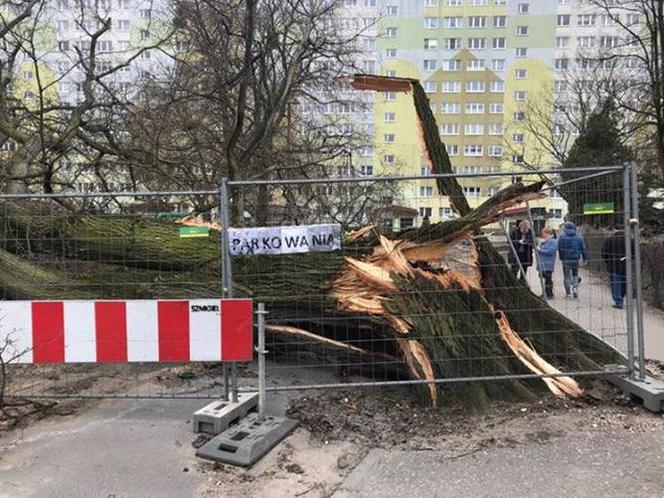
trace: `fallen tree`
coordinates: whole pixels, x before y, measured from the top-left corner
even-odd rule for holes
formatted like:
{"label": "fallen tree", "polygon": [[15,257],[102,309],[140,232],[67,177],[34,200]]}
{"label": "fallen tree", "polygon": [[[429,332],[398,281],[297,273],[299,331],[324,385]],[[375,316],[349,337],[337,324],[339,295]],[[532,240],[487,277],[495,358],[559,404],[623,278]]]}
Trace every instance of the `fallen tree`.
{"label": "fallen tree", "polygon": [[[513,378],[522,374],[547,374],[544,383],[557,395],[579,396],[583,391],[575,381],[560,372],[601,370],[604,364],[624,362],[613,349],[547,305],[515,277],[489,241],[481,235],[480,228],[496,221],[504,210],[541,196],[542,182],[527,185],[517,182],[472,210],[455,178],[451,176],[436,179],[440,194],[447,195],[459,218],[396,233],[382,233],[374,227],[365,227],[345,239],[342,252],[240,257],[233,260],[235,296],[248,296],[265,303],[270,311],[269,332],[287,339],[291,337],[319,341],[326,349],[403,361],[412,378],[429,381],[426,392],[434,404],[441,398],[435,379],[493,376],[506,377],[502,382],[455,383],[444,390],[446,400],[459,401],[472,410],[482,410],[491,399],[532,398],[540,381]],[[0,252],[0,286],[10,298],[194,297],[218,293],[219,247],[215,238],[180,241],[175,224],[133,217],[66,214],[41,218],[26,204],[4,205],[4,252]],[[452,174],[452,169],[424,91],[416,80],[358,75],[352,82],[357,89],[412,92],[423,138],[434,173]],[[374,351],[366,346],[377,340],[385,340],[385,351]],[[100,278],[111,285],[93,286]],[[43,265],[43,255],[50,257],[51,265]],[[71,272],[72,265],[89,271]],[[57,268],[51,264],[55,258],[61,267]]]}

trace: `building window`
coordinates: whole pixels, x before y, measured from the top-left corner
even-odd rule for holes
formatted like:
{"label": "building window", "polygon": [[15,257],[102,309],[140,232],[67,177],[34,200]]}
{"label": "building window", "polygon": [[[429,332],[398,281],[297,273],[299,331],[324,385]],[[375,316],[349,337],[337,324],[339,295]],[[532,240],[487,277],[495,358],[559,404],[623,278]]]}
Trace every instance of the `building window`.
{"label": "building window", "polygon": [[476,80],[466,81],[466,92],[471,93],[481,93],[485,91],[485,82]]}
{"label": "building window", "polygon": [[69,29],[69,21],[67,20],[61,20],[57,21],[57,31],[59,32],[68,31]]}
{"label": "building window", "polygon": [[384,119],[386,123],[389,123],[396,122],[396,113],[392,112],[388,112],[384,113]]}
{"label": "building window", "polygon": [[432,214],[432,208],[430,207],[420,207],[419,210],[419,216],[422,218],[431,218]]}
{"label": "building window", "polygon": [[450,207],[443,207],[439,208],[439,217],[442,219],[449,219],[454,218],[456,217],[454,212],[453,211]]}
{"label": "building window", "polygon": [[392,38],[397,36],[397,28],[393,27],[387,27],[385,31],[385,37],[388,38]]}
{"label": "building window", "polygon": [[385,52],[385,57],[388,59],[393,59],[397,57],[397,49],[393,48],[389,49],[386,49]]}
{"label": "building window", "polygon": [[569,59],[565,58],[558,58],[554,60],[554,66],[556,70],[564,70],[568,69],[569,61]]}
{"label": "building window", "polygon": [[461,38],[445,38],[444,41],[444,48],[447,50],[459,50],[461,47]]}
{"label": "building window", "polygon": [[502,114],[504,111],[504,107],[503,103],[491,103],[490,106],[490,113],[493,114]]}
{"label": "building window", "polygon": [[471,124],[466,124],[464,128],[464,134],[467,136],[474,136],[483,135],[484,133],[484,125],[482,124],[470,123]]}
{"label": "building window", "polygon": [[524,161],[524,156],[522,155],[517,154],[512,156],[512,162],[516,164],[522,164]]}
{"label": "building window", "polygon": [[486,17],[484,16],[470,16],[468,19],[468,26],[474,28],[484,28],[486,25]]}
{"label": "building window", "polygon": [[450,123],[447,123],[440,125],[440,131],[441,135],[459,135],[460,128],[459,124]]}
{"label": "building window", "polygon": [[503,147],[499,145],[490,145],[488,151],[489,156],[494,157],[502,157],[503,153]]}
{"label": "building window", "polygon": [[459,16],[455,17],[447,17],[443,18],[443,24],[445,28],[454,29],[458,29],[463,27],[463,18]]}
{"label": "building window", "polygon": [[433,81],[427,81],[423,83],[425,93],[436,93],[437,91],[437,82]]}
{"label": "building window", "polygon": [[516,48],[516,57],[520,58],[524,58],[527,57],[527,48],[525,47],[518,47],[520,48]]}
{"label": "building window", "polygon": [[424,49],[430,50],[437,49],[438,47],[438,39],[425,38],[424,41]]}
{"label": "building window", "polygon": [[483,114],[485,109],[485,107],[483,103],[467,103],[465,108],[465,112],[468,114]]}
{"label": "building window", "polygon": [[116,23],[116,30],[121,31],[125,32],[130,30],[130,21],[128,20],[118,20]]}
{"label": "building window", "polygon": [[484,59],[474,59],[476,60],[471,60],[467,61],[466,66],[467,71],[483,71],[485,68],[485,63]]}
{"label": "building window", "polygon": [[483,155],[483,146],[481,145],[466,145],[464,148],[464,156],[479,157]]}
{"label": "building window", "polygon": [[594,26],[596,23],[596,15],[592,14],[581,14],[583,15],[578,15],[577,20],[577,25],[582,26]]}
{"label": "building window", "polygon": [[422,165],[420,168],[419,176],[430,176],[431,172],[431,170],[430,166],[426,165]]}
{"label": "building window", "polygon": [[503,134],[503,127],[501,123],[491,123],[489,126],[489,135],[499,136]]}
{"label": "building window", "polygon": [[448,144],[450,145],[446,145],[446,149],[449,156],[457,156],[459,153],[459,145],[455,144]]}
{"label": "building window", "polygon": [[396,99],[396,92],[383,92],[383,97],[384,101],[395,101]]}
{"label": "building window", "polygon": [[567,48],[569,47],[570,37],[566,36],[564,37],[556,37],[556,48]]}
{"label": "building window", "polygon": [[557,18],[557,26],[561,27],[562,26],[570,26],[570,15],[566,14],[567,15],[558,15]]}
{"label": "building window", "polygon": [[523,69],[516,69],[515,72],[515,79],[526,79],[527,75],[527,70]]}
{"label": "building window", "polygon": [[63,41],[59,41],[58,44],[58,49],[60,52],[64,52],[69,51],[69,41],[65,41],[67,40]]}
{"label": "building window", "polygon": [[505,59],[492,59],[492,70],[496,72],[500,72],[505,70]]}
{"label": "building window", "polygon": [[398,14],[398,6],[387,6],[386,9],[386,15],[391,16],[397,16]]}
{"label": "building window", "polygon": [[530,10],[529,7],[529,3],[519,3],[518,6],[517,10],[519,14],[528,14]]}
{"label": "building window", "polygon": [[460,103],[456,102],[441,102],[440,107],[440,112],[446,114],[456,114],[460,113],[461,108]]}
{"label": "building window", "polygon": [[523,143],[524,141],[524,134],[520,133],[517,133],[512,135],[512,141],[516,143]]}
{"label": "building window", "polygon": [[427,29],[437,29],[439,26],[439,18],[437,17],[425,17],[424,20],[424,28]]}
{"label": "building window", "polygon": [[433,195],[433,187],[431,186],[420,186],[419,191],[419,196],[422,197],[432,197]]}
{"label": "building window", "polygon": [[529,30],[528,26],[522,26],[517,26],[517,28],[516,32],[517,36],[527,36],[529,31]]}
{"label": "building window", "polygon": [[446,93],[459,93],[461,90],[461,82],[459,81],[445,81],[441,82],[441,92]]}
{"label": "building window", "polygon": [[577,37],[577,46],[583,48],[587,48],[594,47],[595,43],[595,37],[593,36],[580,36],[582,37]]}
{"label": "building window", "polygon": [[496,28],[505,28],[506,26],[506,16],[494,16],[493,19],[493,27]]}
{"label": "building window", "polygon": [[386,143],[390,144],[395,142],[395,134],[384,134],[383,139],[384,143]]}
{"label": "building window", "polygon": [[465,196],[470,197],[480,197],[481,193],[481,188],[479,187],[463,187],[463,191]]}
{"label": "building window", "polygon": [[485,45],[486,39],[484,38],[468,38],[468,48],[471,49],[485,49]]}
{"label": "building window", "polygon": [[600,47],[603,48],[617,48],[620,44],[620,38],[615,36],[604,36],[600,37]]}
{"label": "building window", "polygon": [[383,162],[386,164],[394,164],[395,162],[395,156],[392,154],[388,154],[383,156]]}
{"label": "building window", "polygon": [[492,81],[490,91],[493,93],[499,93],[504,92],[504,82],[502,81]]}
{"label": "building window", "polygon": [[363,176],[373,176],[373,165],[361,165],[360,168],[360,174]]}
{"label": "building window", "polygon": [[517,101],[525,101],[526,99],[527,92],[525,91],[519,90],[514,92],[514,99]]}
{"label": "building window", "polygon": [[461,61],[457,59],[449,59],[441,61],[441,69],[444,71],[459,71],[461,66]]}
{"label": "building window", "polygon": [[500,38],[493,38],[492,41],[492,47],[495,49],[505,49],[506,47],[506,38],[502,37],[498,37]]}
{"label": "building window", "polygon": [[437,68],[437,61],[434,59],[426,59],[424,60],[423,61],[423,70],[427,72],[432,72],[436,70]]}

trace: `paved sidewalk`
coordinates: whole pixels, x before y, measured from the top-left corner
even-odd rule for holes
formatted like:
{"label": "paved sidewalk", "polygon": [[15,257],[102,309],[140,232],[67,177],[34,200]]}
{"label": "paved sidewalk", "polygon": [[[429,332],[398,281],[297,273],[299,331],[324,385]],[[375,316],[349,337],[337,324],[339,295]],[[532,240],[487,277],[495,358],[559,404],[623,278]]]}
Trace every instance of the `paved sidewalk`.
{"label": "paved sidewalk", "polygon": [[645,497],[662,496],[664,485],[664,432],[637,434],[598,432],[594,434],[572,435],[542,444],[534,443],[508,448],[491,449],[464,455],[457,455],[436,451],[391,452],[384,450],[373,450],[344,482],[334,495],[335,498],[384,497],[401,497],[408,496],[431,497],[540,497]]}
{"label": "paved sidewalk", "polygon": [[[561,264],[557,262],[553,278],[554,282],[554,299],[550,301],[551,305],[563,314],[583,327],[601,338],[621,352],[626,354],[627,348],[626,331],[626,311],[613,308],[613,303],[605,274],[591,273],[585,268],[580,268],[580,274],[582,281],[579,287],[579,299],[565,299]],[[646,358],[664,361],[664,312],[644,303],[644,330]],[[528,282],[534,293],[541,294],[541,284],[537,274],[531,267],[528,272]]]}

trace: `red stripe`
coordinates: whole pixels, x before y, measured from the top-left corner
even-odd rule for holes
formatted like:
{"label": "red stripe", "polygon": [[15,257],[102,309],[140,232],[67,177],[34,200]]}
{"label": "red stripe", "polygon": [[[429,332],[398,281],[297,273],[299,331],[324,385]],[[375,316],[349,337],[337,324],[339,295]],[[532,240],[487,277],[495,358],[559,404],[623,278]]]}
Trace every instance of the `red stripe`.
{"label": "red stripe", "polygon": [[96,346],[97,362],[127,362],[127,357],[126,307],[125,302],[117,301],[97,301],[95,306]]}
{"label": "red stripe", "polygon": [[221,305],[222,361],[252,361],[253,355],[253,326],[252,303],[251,299],[235,299],[233,300],[222,300]]}
{"label": "red stripe", "polygon": [[158,308],[159,351],[159,361],[189,361],[189,301],[158,301]]}
{"label": "red stripe", "polygon": [[64,331],[64,310],[62,302],[33,302],[31,307],[32,317],[33,363],[63,363],[65,358]]}

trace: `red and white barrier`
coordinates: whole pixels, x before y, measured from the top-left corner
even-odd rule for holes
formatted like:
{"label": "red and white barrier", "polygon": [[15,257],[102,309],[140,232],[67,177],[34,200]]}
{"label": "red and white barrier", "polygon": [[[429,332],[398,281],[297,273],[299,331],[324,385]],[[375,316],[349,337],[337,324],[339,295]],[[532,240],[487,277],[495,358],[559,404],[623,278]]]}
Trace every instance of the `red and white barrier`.
{"label": "red and white barrier", "polygon": [[13,350],[7,353],[24,353],[15,361],[23,363],[134,362],[251,361],[253,353],[252,301],[248,299],[198,299],[194,300],[52,301],[0,301],[0,346],[8,336]]}

